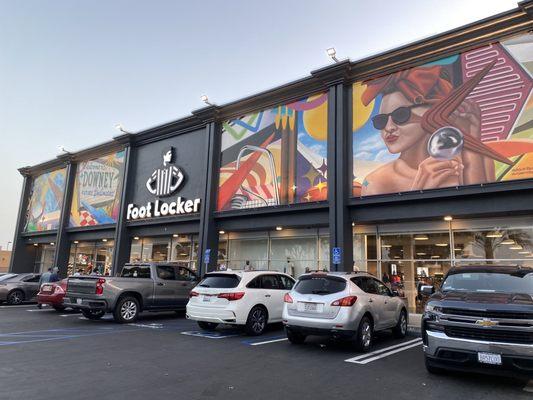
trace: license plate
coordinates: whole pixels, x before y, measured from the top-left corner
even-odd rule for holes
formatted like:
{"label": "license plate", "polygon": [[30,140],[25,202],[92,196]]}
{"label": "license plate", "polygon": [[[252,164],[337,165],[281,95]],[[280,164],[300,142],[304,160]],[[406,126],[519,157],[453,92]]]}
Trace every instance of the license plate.
{"label": "license plate", "polygon": [[316,312],[318,308],[316,303],[304,303],[304,311],[307,311]]}
{"label": "license plate", "polygon": [[43,291],[49,292],[52,291],[52,286],[50,285],[43,285],[41,289]]}
{"label": "license plate", "polygon": [[78,298],[77,300],[76,298],[76,302],[79,306],[80,305],[82,304],[82,299]]}
{"label": "license plate", "polygon": [[500,354],[490,353],[485,353],[481,352],[479,353],[478,354],[478,362],[480,363],[496,365],[501,365],[502,363],[501,355]]}
{"label": "license plate", "polygon": [[202,300],[204,301],[202,302],[210,302],[211,300],[211,296],[205,295],[204,295]]}

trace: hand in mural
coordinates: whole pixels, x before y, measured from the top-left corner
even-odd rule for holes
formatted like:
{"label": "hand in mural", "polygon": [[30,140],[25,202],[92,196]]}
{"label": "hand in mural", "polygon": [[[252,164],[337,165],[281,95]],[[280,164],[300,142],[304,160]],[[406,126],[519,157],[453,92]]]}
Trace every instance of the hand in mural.
{"label": "hand in mural", "polygon": [[429,157],[420,163],[418,170],[412,185],[411,190],[420,190],[463,185],[463,176],[464,166],[460,156],[457,156],[450,160],[441,160],[431,157]]}
{"label": "hand in mural", "polygon": [[[490,182],[494,181],[494,160],[481,154],[465,148],[462,152],[461,156],[464,169],[464,177],[463,175],[464,184],[476,184]],[[456,111],[452,113],[449,119],[453,126],[459,129],[464,135],[468,135],[479,140],[481,139],[481,111],[477,103],[471,100],[465,100]]]}

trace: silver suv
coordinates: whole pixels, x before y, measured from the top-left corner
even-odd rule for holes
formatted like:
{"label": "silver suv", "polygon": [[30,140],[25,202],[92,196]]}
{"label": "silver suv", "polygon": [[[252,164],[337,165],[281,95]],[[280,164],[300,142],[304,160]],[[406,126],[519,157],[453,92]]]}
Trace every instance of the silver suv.
{"label": "silver suv", "polygon": [[349,339],[354,340],[356,349],[363,352],[371,349],[374,332],[388,329],[392,329],[395,336],[401,338],[405,336],[407,331],[408,315],[404,302],[383,283],[369,273],[313,273],[302,275],[290,293],[286,295],[284,301],[283,320],[288,338],[291,343],[302,344],[308,335],[325,335],[341,339]]}

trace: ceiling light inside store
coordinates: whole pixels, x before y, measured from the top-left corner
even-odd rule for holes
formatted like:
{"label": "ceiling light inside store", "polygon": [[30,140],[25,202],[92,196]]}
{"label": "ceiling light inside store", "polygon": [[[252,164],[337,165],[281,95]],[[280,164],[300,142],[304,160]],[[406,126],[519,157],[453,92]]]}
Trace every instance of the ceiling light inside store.
{"label": "ceiling light inside store", "polygon": [[402,257],[398,256],[394,256],[394,259],[399,259]]}
{"label": "ceiling light inside store", "polygon": [[440,256],[438,255],[432,255],[431,258],[433,259],[440,258]]}
{"label": "ceiling light inside store", "polygon": [[428,254],[424,252],[417,252],[416,255],[423,256]]}
{"label": "ceiling light inside store", "polygon": [[354,221],[353,223],[352,221],[352,227],[356,226],[355,225]]}
{"label": "ceiling light inside store", "polygon": [[173,237],[176,238],[178,237],[178,234],[173,234]]}
{"label": "ceiling light inside store", "polygon": [[37,247],[39,245],[36,243],[32,244]]}
{"label": "ceiling light inside store", "polygon": [[54,242],[50,242],[50,245],[54,246],[56,244]]}
{"label": "ceiling light inside store", "polygon": [[280,231],[284,229],[280,226],[278,226],[274,229],[276,229],[276,231]]}
{"label": "ceiling light inside store", "polygon": [[458,248],[454,248],[454,251],[461,251],[464,249]]}
{"label": "ceiling light inside store", "polygon": [[485,235],[487,236],[485,237],[490,238],[499,238],[503,237],[503,234],[499,232],[491,232]]}
{"label": "ceiling light inside store", "polygon": [[514,250],[522,250],[523,248],[522,246],[518,245],[512,245],[514,246],[510,246],[509,249]]}
{"label": "ceiling light inside store", "polygon": [[387,244],[382,244],[382,248],[391,248],[392,246],[393,245]]}
{"label": "ceiling light inside store", "polygon": [[135,236],[137,237],[132,238],[135,240],[139,240],[139,237]]}
{"label": "ceiling light inside store", "polygon": [[219,233],[219,234],[223,235],[221,234],[225,234],[225,231],[224,230],[220,230]]}
{"label": "ceiling light inside store", "polygon": [[446,243],[436,243],[435,246],[442,247],[446,247],[449,245]]}
{"label": "ceiling light inside store", "polygon": [[506,239],[507,240],[503,240],[501,243],[501,244],[506,245],[511,245],[515,244],[515,241],[511,239]]}
{"label": "ceiling light inside store", "polygon": [[426,235],[415,235],[414,238],[414,240],[418,240],[421,241],[425,240],[429,240],[428,236]]}
{"label": "ceiling light inside store", "polygon": [[519,251],[518,254],[528,254],[531,252],[527,251]]}
{"label": "ceiling light inside store", "polygon": [[78,244],[80,242],[76,240],[72,243]]}
{"label": "ceiling light inside store", "polygon": [[104,239],[106,238],[102,239],[102,242],[107,242],[108,240],[109,239]]}
{"label": "ceiling light inside store", "polygon": [[453,219],[453,217],[451,216],[445,216],[444,219],[446,221],[452,221]]}

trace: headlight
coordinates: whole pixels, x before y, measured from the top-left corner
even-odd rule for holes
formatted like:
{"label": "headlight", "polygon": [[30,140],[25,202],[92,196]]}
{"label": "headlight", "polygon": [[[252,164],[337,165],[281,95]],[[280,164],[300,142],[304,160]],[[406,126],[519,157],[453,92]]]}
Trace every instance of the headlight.
{"label": "headlight", "polygon": [[425,307],[425,312],[429,312],[438,313],[442,311],[442,307],[433,305],[431,304],[427,304]]}

